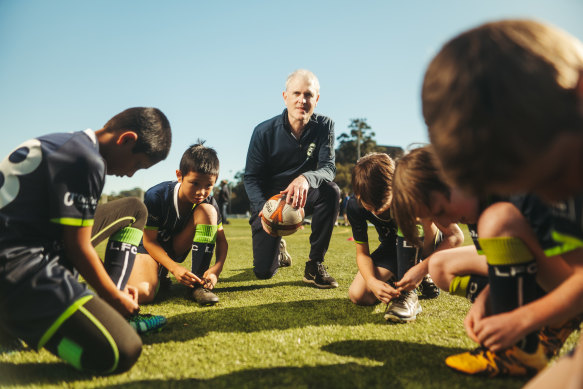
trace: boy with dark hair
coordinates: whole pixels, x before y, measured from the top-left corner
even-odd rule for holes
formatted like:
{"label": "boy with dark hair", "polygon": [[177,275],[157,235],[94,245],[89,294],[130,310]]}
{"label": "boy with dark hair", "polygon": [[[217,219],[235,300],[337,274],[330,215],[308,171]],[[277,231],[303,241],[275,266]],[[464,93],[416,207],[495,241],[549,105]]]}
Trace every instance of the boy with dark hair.
{"label": "boy with dark hair", "polygon": [[[165,181],[151,188],[146,192],[144,201],[149,212],[142,243],[138,250],[137,264],[130,277],[129,283],[138,289],[139,302],[152,302],[161,284],[169,285],[168,272],[172,273],[178,282],[192,289],[192,298],[201,305],[213,305],[219,301],[218,297],[211,291],[216,285],[227,255],[228,246],[222,225],[221,213],[214,198],[210,196],[219,173],[219,161],[215,150],[206,146],[200,141],[185,151],[180,162],[180,168],[176,171],[177,181]],[[192,261],[191,272],[180,264],[192,253]],[[216,260],[214,266],[209,265],[216,245]]]}
{"label": "boy with dark hair", "polygon": [[[131,269],[136,244],[139,240],[146,215],[143,205],[132,198],[97,206],[104,184],[105,174],[126,175],[130,177],[138,170],[148,168],[166,157],[171,143],[171,132],[168,120],[158,108],[129,108],[115,116],[101,130],[51,134],[24,142],[0,163],[0,330],[38,349],[44,348],[79,369],[98,374],[120,373],[131,368],[141,353],[141,340],[123,316],[135,315],[139,308],[131,289],[126,288],[126,275]],[[94,245],[110,237],[105,256],[105,267],[96,252]],[[78,278],[79,273],[91,285],[100,297],[95,296]],[[138,330],[148,322],[139,322]],[[160,144],[151,144],[149,139],[154,139]]]}
{"label": "boy with dark hair", "polygon": [[[349,289],[349,296],[352,302],[361,305],[370,305],[380,301],[388,304],[385,319],[395,322],[412,322],[421,310],[417,294],[410,290],[399,291],[389,284],[389,280],[399,281],[414,264],[418,256],[418,249],[408,244],[398,231],[396,223],[390,210],[393,194],[392,181],[394,169],[394,162],[386,153],[373,153],[359,159],[352,173],[352,185],[355,195],[349,200],[347,212],[356,245],[356,258],[359,271],[356,275]],[[435,250],[458,246],[463,242],[463,236],[456,224],[435,227],[434,223],[425,223],[422,228],[426,234],[422,251],[422,255],[427,255]],[[372,223],[378,232],[381,243],[373,253],[369,252],[368,237],[368,223]],[[439,291],[429,279],[424,289],[429,298],[437,297]]]}
{"label": "boy with dark hair", "polygon": [[[554,207],[555,238],[575,248],[582,247],[583,233],[580,216],[583,188],[583,177],[580,160],[583,153],[583,45],[579,41],[553,26],[529,20],[507,20],[483,25],[463,33],[446,44],[429,65],[423,87],[423,110],[432,142],[448,176],[466,190],[507,193],[532,191],[547,199],[566,199],[570,196],[576,196]],[[547,272],[539,271],[539,275],[554,289],[542,298],[504,314],[488,316],[480,311],[469,320],[468,332],[473,338],[495,350],[503,349],[537,326],[564,321],[581,313],[583,294],[583,253],[578,249],[565,256],[564,276],[550,280]],[[570,376],[557,377],[562,382]]]}

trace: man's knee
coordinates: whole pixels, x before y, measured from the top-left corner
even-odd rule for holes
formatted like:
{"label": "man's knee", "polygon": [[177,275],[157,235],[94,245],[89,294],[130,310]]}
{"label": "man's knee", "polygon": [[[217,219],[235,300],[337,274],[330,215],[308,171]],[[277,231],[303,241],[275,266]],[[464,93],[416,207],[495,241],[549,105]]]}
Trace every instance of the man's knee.
{"label": "man's knee", "polygon": [[262,271],[255,269],[254,268],[254,273],[256,277],[256,278],[261,279],[263,280],[272,278],[277,272],[277,268],[275,271]]}
{"label": "man's knee", "polygon": [[335,182],[327,182],[320,187],[322,188],[326,188],[325,192],[327,197],[331,199],[336,200],[336,204],[338,204],[340,199],[340,190],[338,186]]}

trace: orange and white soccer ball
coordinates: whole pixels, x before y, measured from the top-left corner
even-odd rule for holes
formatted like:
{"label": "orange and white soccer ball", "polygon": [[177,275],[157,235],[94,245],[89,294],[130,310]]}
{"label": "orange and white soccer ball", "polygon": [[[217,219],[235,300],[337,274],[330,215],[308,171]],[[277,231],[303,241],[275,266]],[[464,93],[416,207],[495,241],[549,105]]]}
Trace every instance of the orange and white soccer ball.
{"label": "orange and white soccer ball", "polygon": [[263,207],[261,220],[264,228],[271,236],[284,236],[292,234],[301,228],[305,216],[303,208],[295,208],[289,204],[286,203],[286,195],[277,194],[270,198]]}

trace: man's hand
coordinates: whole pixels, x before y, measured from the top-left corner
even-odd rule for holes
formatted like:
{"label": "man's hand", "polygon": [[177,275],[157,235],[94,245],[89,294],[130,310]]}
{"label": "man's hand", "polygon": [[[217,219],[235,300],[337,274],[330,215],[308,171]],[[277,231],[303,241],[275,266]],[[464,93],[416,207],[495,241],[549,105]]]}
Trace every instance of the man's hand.
{"label": "man's hand", "polygon": [[366,284],[368,287],[379,300],[387,304],[394,298],[398,297],[401,293],[386,283],[377,279],[375,279]]}
{"label": "man's hand", "polygon": [[307,194],[309,189],[309,185],[307,179],[302,175],[300,175],[291,182],[286,189],[280,192],[280,194],[286,194],[286,202],[291,205],[295,208],[304,208],[307,200]]}
{"label": "man's hand", "polygon": [[399,291],[404,291],[402,290],[410,291],[415,289],[422,281],[424,276],[427,274],[426,267],[423,263],[421,263],[414,266],[407,271],[400,281],[396,282],[394,286],[397,286]]}
{"label": "man's hand", "polygon": [[186,286],[193,288],[195,284],[203,284],[202,280],[194,274],[189,271],[185,268],[177,264],[171,271],[174,276],[177,280],[177,281]]}

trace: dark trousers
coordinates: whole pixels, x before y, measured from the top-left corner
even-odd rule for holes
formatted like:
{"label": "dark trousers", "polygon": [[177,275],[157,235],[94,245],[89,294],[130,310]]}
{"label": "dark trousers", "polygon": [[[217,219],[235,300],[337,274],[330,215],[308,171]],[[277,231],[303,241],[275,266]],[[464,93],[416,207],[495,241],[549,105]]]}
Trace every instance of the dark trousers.
{"label": "dark trousers", "polygon": [[[323,261],[328,248],[339,208],[340,190],[334,182],[323,183],[319,188],[309,188],[305,210],[306,215],[312,215],[310,242],[311,247],[309,259],[319,262]],[[264,231],[257,211],[252,216],[249,222],[252,228],[254,274],[260,279],[269,279],[276,273],[279,266],[278,258],[280,237],[272,237]]]}

